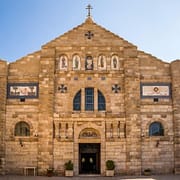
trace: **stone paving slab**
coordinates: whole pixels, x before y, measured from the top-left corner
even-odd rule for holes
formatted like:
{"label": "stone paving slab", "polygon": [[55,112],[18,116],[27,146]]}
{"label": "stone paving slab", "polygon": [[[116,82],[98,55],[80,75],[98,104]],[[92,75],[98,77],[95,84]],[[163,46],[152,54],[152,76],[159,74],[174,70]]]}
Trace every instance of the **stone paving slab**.
{"label": "stone paving slab", "polygon": [[93,176],[88,176],[70,177],[55,177],[37,176],[17,176],[10,175],[6,176],[0,176],[0,180],[71,180],[90,180],[180,180],[180,175],[168,175],[150,176],[141,176],[137,177],[133,176],[121,176],[111,177]]}

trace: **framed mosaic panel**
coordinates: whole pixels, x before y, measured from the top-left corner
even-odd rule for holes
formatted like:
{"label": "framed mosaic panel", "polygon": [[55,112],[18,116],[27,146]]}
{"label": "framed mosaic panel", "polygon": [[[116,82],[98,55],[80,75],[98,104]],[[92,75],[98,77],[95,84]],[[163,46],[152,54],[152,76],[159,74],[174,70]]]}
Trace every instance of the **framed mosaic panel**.
{"label": "framed mosaic panel", "polygon": [[141,98],[171,98],[171,84],[169,83],[141,83]]}
{"label": "framed mosaic panel", "polygon": [[25,98],[38,98],[39,89],[38,84],[39,83],[8,83],[7,88],[7,98],[15,98],[13,99],[18,98],[16,99]]}

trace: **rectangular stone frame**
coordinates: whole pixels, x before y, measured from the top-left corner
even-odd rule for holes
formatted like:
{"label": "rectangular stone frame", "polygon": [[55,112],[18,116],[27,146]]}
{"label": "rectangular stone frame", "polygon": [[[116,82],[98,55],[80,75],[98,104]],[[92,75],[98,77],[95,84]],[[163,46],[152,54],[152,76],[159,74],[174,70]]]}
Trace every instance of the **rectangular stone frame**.
{"label": "rectangular stone frame", "polygon": [[[7,86],[7,98],[10,99],[18,99],[25,98],[29,99],[38,98],[39,94],[39,84],[37,83],[8,83]],[[34,95],[32,94],[28,95],[30,94],[23,94],[25,95],[21,94],[16,94],[12,95],[10,91],[12,87],[15,87],[16,86],[18,90],[19,87],[19,90],[23,88],[33,87],[37,87],[35,89]],[[26,92],[29,93],[31,92]]]}
{"label": "rectangular stone frame", "polygon": [[[169,98],[167,99],[171,98],[172,94],[171,87],[171,83],[141,83],[140,86],[140,92],[142,100],[144,98]],[[154,94],[150,95],[144,95],[143,92],[143,87],[147,86],[145,87],[151,87],[153,88],[154,86],[161,87],[163,86],[168,87],[169,93],[168,91],[168,95],[155,94],[155,91]]]}

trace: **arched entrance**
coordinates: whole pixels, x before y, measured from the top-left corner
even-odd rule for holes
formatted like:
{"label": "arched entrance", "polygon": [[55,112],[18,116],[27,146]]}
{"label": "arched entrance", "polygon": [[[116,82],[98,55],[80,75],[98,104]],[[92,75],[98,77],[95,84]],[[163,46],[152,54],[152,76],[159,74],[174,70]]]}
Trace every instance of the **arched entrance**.
{"label": "arched entrance", "polygon": [[90,128],[85,128],[87,129],[82,130],[79,136],[79,140],[80,139],[83,141],[79,142],[79,174],[100,174],[100,169],[101,151],[101,144],[95,140],[100,139],[100,135],[98,131],[94,129]]}

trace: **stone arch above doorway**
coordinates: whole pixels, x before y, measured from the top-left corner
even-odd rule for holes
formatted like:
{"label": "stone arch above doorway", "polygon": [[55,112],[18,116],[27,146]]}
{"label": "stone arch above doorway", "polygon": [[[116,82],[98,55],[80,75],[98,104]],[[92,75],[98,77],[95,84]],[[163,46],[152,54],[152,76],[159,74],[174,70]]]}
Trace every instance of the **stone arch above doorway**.
{"label": "stone arch above doorway", "polygon": [[99,131],[95,130],[97,129],[91,128],[86,128],[82,130],[79,135],[79,139],[94,138],[98,138],[99,139],[100,138],[100,134]]}

